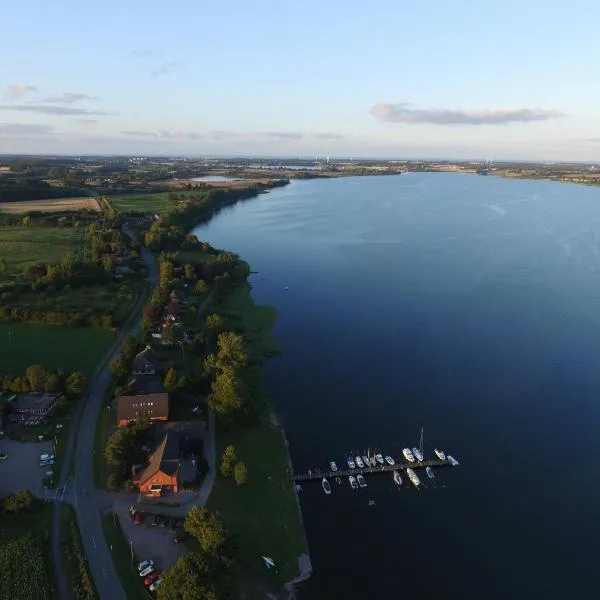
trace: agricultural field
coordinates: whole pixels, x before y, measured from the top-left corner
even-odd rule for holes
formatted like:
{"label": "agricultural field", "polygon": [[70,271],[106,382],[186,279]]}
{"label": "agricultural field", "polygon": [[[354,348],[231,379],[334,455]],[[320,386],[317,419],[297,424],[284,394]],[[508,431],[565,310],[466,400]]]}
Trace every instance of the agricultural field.
{"label": "agricultural field", "polygon": [[0,257],[6,261],[7,267],[6,275],[19,273],[29,264],[40,262],[57,263],[71,255],[76,256],[83,252],[87,237],[85,228],[39,227],[17,226],[0,227]]}
{"label": "agricultural field", "polygon": [[64,198],[37,200],[17,202],[0,202],[0,213],[17,215],[35,211],[49,213],[78,211],[84,209],[90,210],[98,212],[100,208],[95,198],[87,197],[74,197],[69,198]]}
{"label": "agricultural field", "polygon": [[107,330],[79,327],[64,327],[49,325],[11,322],[0,324],[0,374],[23,375],[27,367],[33,364],[39,364],[48,369],[62,369],[66,371],[80,371],[89,375],[96,369],[111,343],[114,341],[114,332]]}
{"label": "agricultural field", "polygon": [[159,213],[164,212],[170,209],[172,204],[169,198],[170,192],[160,192],[158,193],[147,193],[123,195],[118,195],[110,197],[111,203],[115,210],[120,213],[133,212],[142,214],[149,213]]}

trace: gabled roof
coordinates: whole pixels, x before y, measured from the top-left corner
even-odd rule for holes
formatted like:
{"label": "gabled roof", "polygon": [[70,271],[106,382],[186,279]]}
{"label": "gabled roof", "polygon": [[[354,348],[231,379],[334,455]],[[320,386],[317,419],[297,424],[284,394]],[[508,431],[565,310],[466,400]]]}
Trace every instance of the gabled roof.
{"label": "gabled roof", "polygon": [[130,396],[122,396],[117,398],[117,423],[134,420],[139,417],[140,412],[148,413],[151,419],[168,419],[169,403],[168,393],[164,392],[162,393],[145,394]]}
{"label": "gabled roof", "polygon": [[176,475],[179,468],[179,456],[180,450],[178,433],[169,430],[159,445],[149,458],[149,464],[140,475],[140,485],[142,485],[155,474],[160,471],[168,475],[172,476]]}

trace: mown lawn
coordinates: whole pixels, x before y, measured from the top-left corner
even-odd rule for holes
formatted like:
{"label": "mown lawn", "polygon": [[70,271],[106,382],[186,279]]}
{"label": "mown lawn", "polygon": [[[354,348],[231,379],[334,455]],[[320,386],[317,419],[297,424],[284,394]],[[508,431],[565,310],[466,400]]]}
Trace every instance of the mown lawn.
{"label": "mown lawn", "polygon": [[39,324],[21,323],[1,323],[0,328],[0,374],[23,375],[27,367],[33,364],[39,364],[48,369],[60,368],[66,371],[80,371],[89,375],[95,370],[114,338],[114,331],[88,328],[73,328]]}
{"label": "mown lawn", "polygon": [[[292,484],[287,477],[287,462],[280,430],[267,424],[234,432],[218,430],[217,435],[217,450],[219,463],[224,448],[229,444],[234,444],[239,461],[245,462],[248,472],[248,483],[240,489],[232,479],[225,479],[218,475],[208,502],[208,509],[220,511],[239,548],[241,567],[256,573],[265,573],[265,578],[277,584],[281,584],[292,579],[298,575],[297,557],[305,551],[303,542],[302,525],[300,521]],[[261,556],[265,554],[274,560],[277,569],[266,572]]]}
{"label": "mown lawn", "polygon": [[7,226],[6,226],[0,228],[0,257],[6,261],[7,265],[6,275],[18,274],[29,264],[40,262],[56,263],[71,255],[78,255],[82,250],[85,240],[85,232],[79,228]]}
{"label": "mown lawn", "polygon": [[118,195],[110,197],[111,202],[114,208],[118,212],[156,213],[164,212],[170,209],[173,205],[169,198],[170,192],[160,192],[156,193],[147,193],[123,195]]}

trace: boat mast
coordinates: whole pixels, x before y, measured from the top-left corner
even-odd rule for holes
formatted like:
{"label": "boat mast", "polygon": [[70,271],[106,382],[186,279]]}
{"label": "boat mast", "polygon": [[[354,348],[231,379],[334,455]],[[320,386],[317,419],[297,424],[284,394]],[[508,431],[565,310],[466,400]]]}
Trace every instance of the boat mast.
{"label": "boat mast", "polygon": [[420,449],[421,454],[423,454],[423,428],[421,428],[420,446],[419,451]]}

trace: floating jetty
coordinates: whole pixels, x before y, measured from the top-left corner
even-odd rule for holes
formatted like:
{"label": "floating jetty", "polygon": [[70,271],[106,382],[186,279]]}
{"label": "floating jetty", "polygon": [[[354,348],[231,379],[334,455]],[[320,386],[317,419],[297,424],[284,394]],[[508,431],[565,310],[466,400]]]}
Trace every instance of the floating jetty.
{"label": "floating jetty", "polygon": [[369,467],[323,472],[317,470],[302,474],[291,474],[290,480],[297,482],[301,481],[320,480],[324,477],[329,478],[341,477],[360,474],[372,474],[391,473],[395,470],[405,470],[409,468],[414,470],[421,469],[428,467],[444,467],[451,466],[450,460],[426,460],[418,462],[397,463],[393,465],[380,465],[373,467]]}

